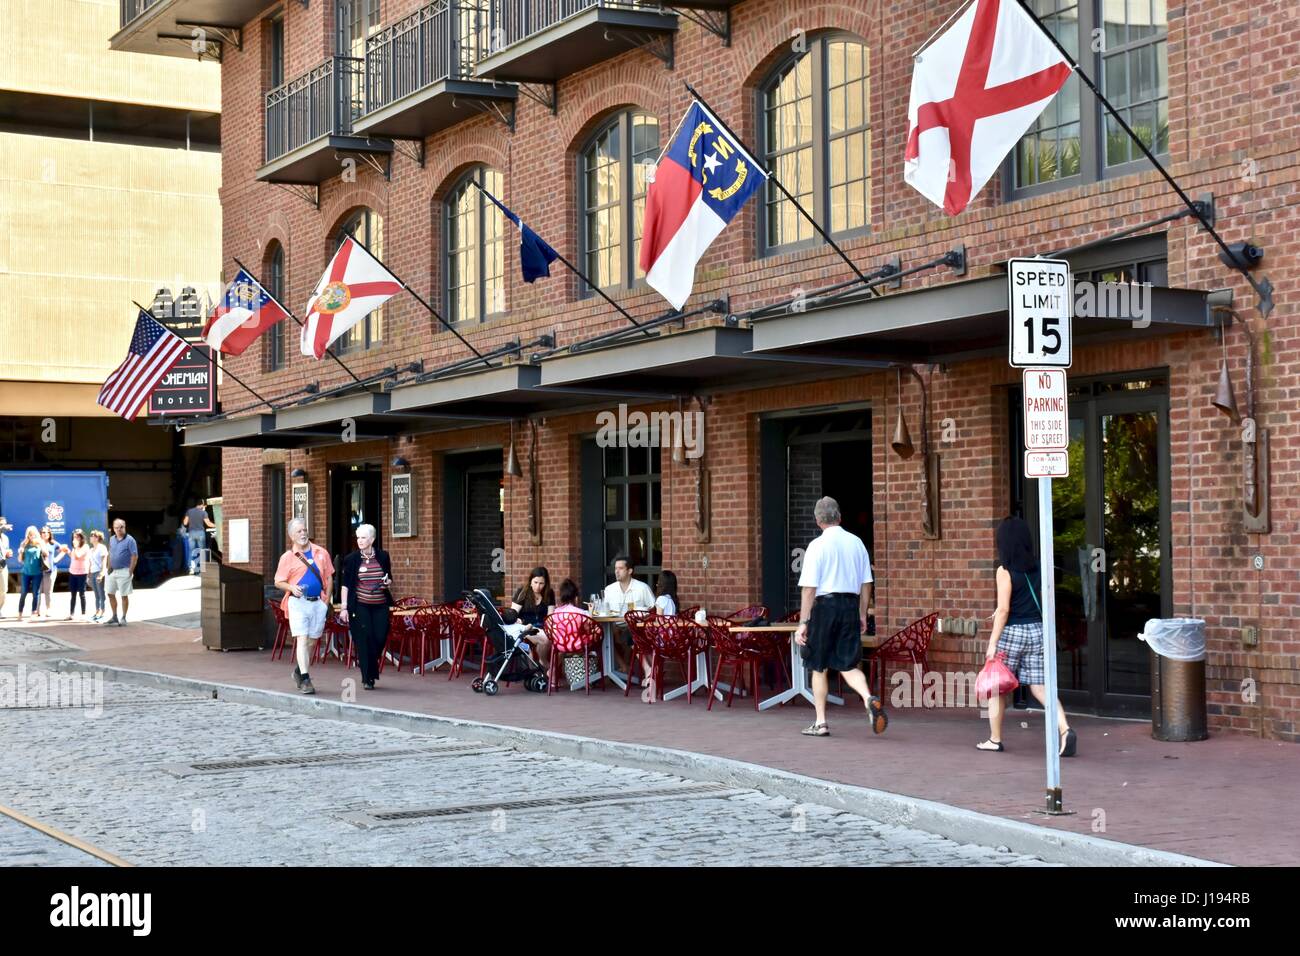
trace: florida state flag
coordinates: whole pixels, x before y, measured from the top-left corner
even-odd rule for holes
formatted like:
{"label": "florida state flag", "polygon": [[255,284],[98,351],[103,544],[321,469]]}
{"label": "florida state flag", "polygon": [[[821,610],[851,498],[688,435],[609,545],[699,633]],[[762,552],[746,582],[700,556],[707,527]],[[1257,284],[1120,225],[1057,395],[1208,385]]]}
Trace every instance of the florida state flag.
{"label": "florida state flag", "polygon": [[349,235],[341,245],[321,279],[307,307],[307,314],[301,337],[301,354],[321,359],[332,343],[403,288],[402,283]]}

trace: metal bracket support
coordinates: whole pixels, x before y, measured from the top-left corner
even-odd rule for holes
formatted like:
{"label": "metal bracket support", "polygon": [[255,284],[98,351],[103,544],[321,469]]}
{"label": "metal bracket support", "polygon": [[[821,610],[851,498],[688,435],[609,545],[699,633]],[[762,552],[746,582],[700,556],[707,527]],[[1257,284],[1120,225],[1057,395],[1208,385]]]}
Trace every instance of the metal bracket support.
{"label": "metal bracket support", "polygon": [[552,115],[557,115],[558,93],[557,83],[528,83],[522,82],[518,84],[518,91],[534,100],[550,111]]}
{"label": "metal bracket support", "polygon": [[622,39],[630,43],[634,47],[644,47],[649,52],[664,63],[668,70],[674,69],[675,57],[674,33],[645,33],[634,31],[620,31],[612,32],[607,28],[604,33],[605,40],[612,42],[617,39]]}
{"label": "metal bracket support", "polygon": [[319,187],[297,184],[271,183],[276,186],[312,205],[318,212],[320,208],[320,194]]}
{"label": "metal bracket support", "polygon": [[394,151],[414,161],[422,170],[425,166],[426,148],[425,140],[407,140],[393,139]]}
{"label": "metal bracket support", "polygon": [[[463,105],[480,113],[494,116],[503,123],[512,134],[515,130],[516,122],[516,105],[514,101],[508,101],[508,109],[503,109],[500,101],[493,99],[484,99],[470,98],[463,102],[453,96],[453,108]],[[551,110],[554,115],[555,110],[552,105]]]}
{"label": "metal bracket support", "polygon": [[667,6],[672,12],[691,21],[717,36],[724,47],[731,47],[731,12],[729,8],[723,11],[707,10],[693,10],[685,7]]}

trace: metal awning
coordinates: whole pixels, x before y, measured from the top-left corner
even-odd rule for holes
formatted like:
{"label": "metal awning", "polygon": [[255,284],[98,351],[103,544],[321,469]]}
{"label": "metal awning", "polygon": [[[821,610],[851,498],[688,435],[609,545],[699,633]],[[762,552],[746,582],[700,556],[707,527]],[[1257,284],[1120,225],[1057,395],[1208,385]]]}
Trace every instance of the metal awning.
{"label": "metal awning", "polygon": [[393,152],[392,142],[360,136],[330,133],[321,136],[275,159],[258,169],[255,175],[257,181],[297,185],[318,185],[341,174],[340,155],[349,153],[388,156]]}
{"label": "metal awning", "polygon": [[[396,388],[391,393],[392,411],[421,410],[433,416],[480,417],[490,416],[498,421],[522,418],[535,413],[573,409],[599,402],[609,396],[610,390],[598,387],[582,386],[545,388],[541,386],[544,365],[514,364],[490,370],[471,370],[459,375]],[[660,398],[658,394],[620,393],[623,398]]]}
{"label": "metal awning", "polygon": [[443,79],[431,83],[395,101],[362,116],[353,123],[354,133],[365,135],[420,140],[480,114],[482,105],[495,105],[503,109],[511,108],[517,99],[517,87],[509,84],[486,82],[478,80]]}
{"label": "metal awning", "polygon": [[210,422],[189,425],[185,427],[183,445],[189,447],[251,447],[255,448],[288,447],[277,443],[274,428],[274,414],[264,413],[238,418],[223,419]]}
{"label": "metal awning", "polygon": [[588,4],[572,15],[562,16],[566,9],[578,4],[527,6],[519,3],[504,6],[500,27],[504,32],[505,44],[499,51],[483,58],[475,67],[475,75],[501,80],[550,84],[626,52],[629,47],[655,37],[671,37],[678,29],[677,16],[651,8],[639,8],[617,0],[588,0]]}
{"label": "metal awning", "polygon": [[195,28],[204,29],[203,39],[215,48],[233,40],[242,44],[242,27],[274,4],[272,0],[120,0],[120,29],[109,41],[112,50],[190,58],[194,57]]}
{"label": "metal awning", "polygon": [[842,375],[881,365],[877,362],[846,362],[813,358],[792,360],[782,355],[768,356],[753,353],[751,330],[716,326],[649,338],[627,338],[614,345],[548,358],[541,365],[540,387],[550,389],[582,387],[597,392],[638,395],[647,398],[669,398],[699,390],[733,386],[774,384],[779,381],[833,375],[838,365]]}
{"label": "metal awning", "polygon": [[[866,359],[940,363],[1008,354],[1008,279],[1004,275],[958,282],[753,321],[753,350],[758,353],[828,361]],[[1215,327],[1206,291],[1152,286],[1150,294],[1150,324],[1143,327],[1116,307],[1122,304],[1105,294],[1095,296],[1091,315],[1077,314],[1072,322],[1075,348],[1103,342],[1107,343]]]}

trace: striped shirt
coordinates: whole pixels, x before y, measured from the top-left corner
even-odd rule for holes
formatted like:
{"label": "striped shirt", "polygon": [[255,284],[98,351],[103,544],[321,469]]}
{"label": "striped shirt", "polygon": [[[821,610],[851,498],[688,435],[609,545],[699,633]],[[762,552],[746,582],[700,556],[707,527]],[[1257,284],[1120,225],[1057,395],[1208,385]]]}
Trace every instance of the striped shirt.
{"label": "striped shirt", "polygon": [[384,572],[373,552],[369,558],[363,556],[357,575],[358,580],[357,599],[359,603],[370,605],[382,605],[387,603],[383,582]]}

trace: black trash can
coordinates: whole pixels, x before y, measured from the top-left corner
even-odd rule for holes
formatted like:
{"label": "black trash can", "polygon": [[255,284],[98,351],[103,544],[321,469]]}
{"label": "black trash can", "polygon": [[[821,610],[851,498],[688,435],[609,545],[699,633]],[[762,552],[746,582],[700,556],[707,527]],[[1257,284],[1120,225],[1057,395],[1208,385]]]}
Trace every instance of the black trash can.
{"label": "black trash can", "polygon": [[[1157,740],[1171,742],[1203,741],[1209,737],[1207,720],[1204,621],[1196,619],[1149,620],[1142,636],[1150,645],[1152,686],[1152,737]],[[1179,659],[1199,655],[1199,659]]]}

